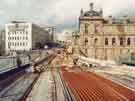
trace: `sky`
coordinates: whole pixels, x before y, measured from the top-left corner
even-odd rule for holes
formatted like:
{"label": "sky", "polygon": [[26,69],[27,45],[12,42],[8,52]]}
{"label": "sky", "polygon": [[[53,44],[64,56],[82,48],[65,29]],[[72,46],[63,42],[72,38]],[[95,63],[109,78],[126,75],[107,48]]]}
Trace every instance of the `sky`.
{"label": "sky", "polygon": [[110,15],[117,16],[125,16],[123,15],[135,16],[135,0],[0,0],[0,27],[3,28],[4,28],[4,24],[8,23],[13,20],[23,20],[32,22],[41,26],[53,26],[57,28],[57,31],[61,31],[65,29],[77,29],[78,23],[78,18],[80,14],[80,10],[83,9],[86,11],[90,9],[89,7],[89,3],[93,2],[94,4],[95,9],[98,10],[103,9],[104,17],[106,17]]}

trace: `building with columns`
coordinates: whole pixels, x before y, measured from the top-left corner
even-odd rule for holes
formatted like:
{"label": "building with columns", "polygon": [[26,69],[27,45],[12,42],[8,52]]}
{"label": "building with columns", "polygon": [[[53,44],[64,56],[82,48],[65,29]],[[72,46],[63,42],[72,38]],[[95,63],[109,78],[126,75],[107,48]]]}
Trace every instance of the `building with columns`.
{"label": "building with columns", "polygon": [[108,17],[108,19],[103,18],[103,11],[101,10],[98,11],[94,10],[93,3],[91,3],[90,6],[90,10],[86,11],[81,10],[81,13],[79,19],[79,38],[77,39],[78,41],[79,50],[81,50],[86,56],[97,59],[109,60],[113,60],[118,61],[122,59],[130,60],[131,59],[131,55],[135,52],[135,19],[127,16],[125,16],[121,19],[115,19],[111,16]]}

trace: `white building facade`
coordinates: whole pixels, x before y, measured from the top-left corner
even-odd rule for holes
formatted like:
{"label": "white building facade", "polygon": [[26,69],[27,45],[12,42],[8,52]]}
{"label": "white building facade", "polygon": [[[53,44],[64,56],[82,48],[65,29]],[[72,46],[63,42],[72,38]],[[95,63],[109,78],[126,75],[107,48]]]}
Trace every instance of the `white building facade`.
{"label": "white building facade", "polygon": [[32,49],[32,25],[31,23],[23,22],[12,22],[10,23],[5,25],[5,47],[6,53],[12,52],[15,51],[28,51]]}
{"label": "white building facade", "polygon": [[73,31],[69,30],[65,30],[61,33],[57,33],[55,36],[55,37],[57,41],[57,42],[62,43],[71,43],[72,41],[72,37]]}

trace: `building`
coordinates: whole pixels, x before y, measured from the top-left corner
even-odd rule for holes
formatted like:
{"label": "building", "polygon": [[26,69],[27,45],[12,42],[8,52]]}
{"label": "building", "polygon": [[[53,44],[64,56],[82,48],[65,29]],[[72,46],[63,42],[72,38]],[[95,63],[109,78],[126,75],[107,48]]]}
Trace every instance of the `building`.
{"label": "building", "polygon": [[69,30],[65,30],[61,33],[58,33],[55,35],[55,39],[57,43],[64,44],[64,45],[69,44],[72,42],[72,35],[73,31]]}
{"label": "building", "polygon": [[56,28],[54,27],[43,27],[44,30],[48,32],[49,32],[49,33],[51,37],[50,39],[53,41],[56,41],[54,39],[54,35],[56,32]]}
{"label": "building", "polygon": [[50,41],[52,41],[51,38],[50,34],[46,31],[40,27],[38,25],[27,22],[14,21],[10,23],[5,25],[5,49],[6,53],[10,53],[11,51],[11,53],[15,51],[15,52],[18,51],[29,51],[33,49],[36,49],[43,48],[46,43]]}
{"label": "building", "polygon": [[6,31],[2,30],[0,32],[0,56],[5,55],[5,32]]}
{"label": "building", "polygon": [[123,59],[128,60],[130,60],[131,56],[135,51],[135,19],[127,16],[125,16],[121,19],[115,19],[111,16],[108,17],[108,19],[103,18],[103,10],[95,11],[93,7],[93,3],[90,4],[90,9],[89,11],[85,11],[81,10],[81,13],[79,19],[79,36],[77,40],[78,45],[78,49],[84,53],[87,56],[91,58],[99,59],[110,60],[119,61]]}

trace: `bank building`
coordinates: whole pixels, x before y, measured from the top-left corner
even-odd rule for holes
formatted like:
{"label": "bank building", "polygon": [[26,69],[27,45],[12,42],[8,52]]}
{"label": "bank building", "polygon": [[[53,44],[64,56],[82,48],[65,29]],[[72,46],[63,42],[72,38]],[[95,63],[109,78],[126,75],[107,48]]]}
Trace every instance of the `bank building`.
{"label": "bank building", "polygon": [[78,49],[82,51],[85,55],[91,58],[106,60],[113,60],[118,61],[121,59],[123,59],[130,60],[132,55],[135,51],[135,19],[127,16],[125,16],[121,19],[115,19],[111,16],[108,17],[108,19],[103,18],[103,11],[101,10],[98,11],[94,10],[93,3],[90,4],[90,9],[89,11],[85,11],[81,10],[81,13],[79,19],[79,35],[77,39],[78,41],[77,43],[79,47]]}

